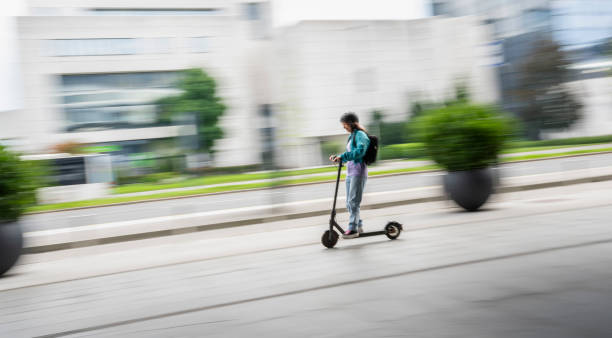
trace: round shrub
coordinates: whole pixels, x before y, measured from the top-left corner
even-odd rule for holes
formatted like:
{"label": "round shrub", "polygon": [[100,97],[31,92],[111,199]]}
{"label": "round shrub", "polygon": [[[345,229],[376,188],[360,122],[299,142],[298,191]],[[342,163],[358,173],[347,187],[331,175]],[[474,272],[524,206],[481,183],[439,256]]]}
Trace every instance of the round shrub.
{"label": "round shrub", "polygon": [[504,142],[510,131],[510,120],[495,108],[491,106],[480,105],[458,104],[430,111],[419,118],[418,123],[419,135],[425,145],[427,154],[436,162],[449,171],[459,171],[483,168],[496,163]]}
{"label": "round shrub", "polygon": [[35,165],[26,161],[21,161],[17,155],[8,151],[4,147],[0,145],[0,222],[8,222],[15,221],[22,215],[26,208],[35,202],[35,190],[37,186],[37,181],[35,171]]}

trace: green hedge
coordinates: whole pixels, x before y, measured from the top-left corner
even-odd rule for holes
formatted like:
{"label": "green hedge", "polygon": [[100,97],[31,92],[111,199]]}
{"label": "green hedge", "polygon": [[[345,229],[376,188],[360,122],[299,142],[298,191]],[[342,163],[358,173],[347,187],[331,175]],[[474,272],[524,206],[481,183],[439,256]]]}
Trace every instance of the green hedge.
{"label": "green hedge", "polygon": [[[612,135],[604,135],[606,136],[584,137],[549,140],[531,141],[521,141],[517,140],[508,142],[505,147],[509,149],[516,148],[542,147],[553,146],[564,146],[606,143],[612,142]],[[426,158],[427,157],[423,143],[406,143],[404,144],[398,144],[380,147],[379,160],[403,159]]]}
{"label": "green hedge", "polygon": [[612,142],[612,135],[602,135],[604,136],[582,137],[559,139],[544,140],[534,141],[513,141],[509,143],[509,146],[513,148],[548,146],[578,145],[591,144],[603,143],[607,143]]}
{"label": "green hedge", "polygon": [[400,159],[409,159],[422,158],[426,157],[425,146],[421,143],[408,143],[404,144],[397,144],[380,147],[379,160]]}

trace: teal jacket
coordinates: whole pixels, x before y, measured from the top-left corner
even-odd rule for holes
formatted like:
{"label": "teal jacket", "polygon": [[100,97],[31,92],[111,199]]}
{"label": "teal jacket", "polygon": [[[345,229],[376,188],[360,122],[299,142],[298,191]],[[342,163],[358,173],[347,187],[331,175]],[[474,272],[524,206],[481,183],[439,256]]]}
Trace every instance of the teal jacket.
{"label": "teal jacket", "polygon": [[361,163],[366,152],[370,142],[369,138],[365,132],[361,130],[358,130],[350,134],[348,142],[353,142],[353,138],[355,138],[355,143],[351,143],[351,151],[346,151],[340,155],[342,162],[354,161],[356,163]]}

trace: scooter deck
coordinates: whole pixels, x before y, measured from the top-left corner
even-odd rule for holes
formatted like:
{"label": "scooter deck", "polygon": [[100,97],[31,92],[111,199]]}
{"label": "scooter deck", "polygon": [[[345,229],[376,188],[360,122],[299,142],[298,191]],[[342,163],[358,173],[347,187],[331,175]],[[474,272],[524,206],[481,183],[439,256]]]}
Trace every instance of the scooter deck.
{"label": "scooter deck", "polygon": [[368,237],[372,236],[385,235],[385,231],[375,231],[373,232],[366,232],[360,233],[358,238],[361,237]]}

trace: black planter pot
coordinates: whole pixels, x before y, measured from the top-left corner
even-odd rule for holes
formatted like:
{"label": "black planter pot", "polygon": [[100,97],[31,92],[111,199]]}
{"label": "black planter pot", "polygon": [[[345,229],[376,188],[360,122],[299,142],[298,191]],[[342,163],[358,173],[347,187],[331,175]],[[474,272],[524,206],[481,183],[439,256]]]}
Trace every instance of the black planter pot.
{"label": "black planter pot", "polygon": [[0,276],[10,269],[16,262],[20,255],[23,247],[23,236],[21,228],[18,222],[2,223],[0,221]]}
{"label": "black planter pot", "polygon": [[497,180],[493,172],[490,168],[484,168],[465,171],[457,171],[449,172],[444,177],[444,188],[450,198],[460,206],[469,211],[474,211],[482,206],[493,192],[494,184]]}

